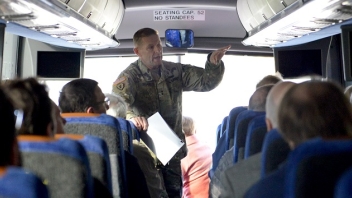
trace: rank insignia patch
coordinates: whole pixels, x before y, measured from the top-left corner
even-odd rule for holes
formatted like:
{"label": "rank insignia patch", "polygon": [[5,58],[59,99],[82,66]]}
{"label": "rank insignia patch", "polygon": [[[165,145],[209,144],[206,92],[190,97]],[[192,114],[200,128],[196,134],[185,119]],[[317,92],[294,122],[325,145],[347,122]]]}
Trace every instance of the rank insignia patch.
{"label": "rank insignia patch", "polygon": [[115,85],[117,89],[122,90],[123,90],[124,86],[125,87],[124,83],[120,83],[116,85]]}

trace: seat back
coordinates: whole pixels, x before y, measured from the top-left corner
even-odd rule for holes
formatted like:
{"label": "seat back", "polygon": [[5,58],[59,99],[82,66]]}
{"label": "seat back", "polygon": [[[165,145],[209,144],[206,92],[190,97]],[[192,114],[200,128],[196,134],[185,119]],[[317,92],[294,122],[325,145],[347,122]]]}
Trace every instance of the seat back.
{"label": "seat back", "polygon": [[227,116],[223,118],[221,125],[221,130],[220,128],[221,132],[220,138],[225,132],[227,127],[228,121],[228,116]]}
{"label": "seat back", "polygon": [[247,134],[246,138],[245,149],[244,157],[245,159],[261,151],[262,146],[265,135],[267,133],[267,129],[265,119],[265,114],[261,116],[256,117],[252,120],[251,120],[248,126]]}
{"label": "seat back", "polygon": [[219,124],[216,130],[216,145],[218,145],[219,140],[222,135],[221,129],[221,125],[223,124]]}
{"label": "seat back", "polygon": [[[217,142],[217,145],[213,154],[212,155],[212,167],[209,172],[209,177],[212,178],[213,174],[216,169],[221,158],[224,154],[229,148],[229,137],[233,134],[229,132],[234,128],[236,118],[241,112],[246,110],[248,108],[244,107],[235,107],[230,111],[229,116],[228,115],[226,120],[224,117],[222,124],[218,126],[220,126],[220,130],[217,132],[217,136],[219,136],[219,138]],[[224,135],[218,135],[221,131],[221,127],[224,123],[224,120],[228,121],[227,122],[227,126]]]}
{"label": "seat back", "polygon": [[352,183],[352,167],[345,171],[339,179],[335,187],[334,194],[334,198],[347,198],[352,196],[352,187],[351,189]]}
{"label": "seat back", "polygon": [[244,151],[247,133],[249,122],[254,118],[258,116],[265,115],[265,112],[258,112],[250,110],[245,110],[239,114],[236,120],[235,131],[233,143],[234,149],[233,160],[235,164],[239,159],[243,159],[244,155]]}
{"label": "seat back", "polygon": [[30,170],[42,179],[43,183],[48,186],[50,197],[54,198],[67,197],[93,197],[93,181],[91,175],[88,158],[84,149],[81,144],[76,141],[68,139],[52,140],[43,139],[41,136],[25,135],[20,135],[18,138],[23,167]]}
{"label": "seat back", "polygon": [[241,107],[236,107],[231,110],[229,114],[227,122],[228,122],[227,127],[227,129],[225,133],[226,137],[226,149],[224,152],[232,147],[234,142],[234,138],[236,122],[238,115],[242,112],[248,109],[246,108],[248,107],[244,107],[240,106]]}
{"label": "seat back", "polygon": [[46,187],[38,177],[31,173],[27,170],[16,167],[6,167],[6,171],[0,178],[0,197],[15,197],[38,198],[48,198],[49,194]]}
{"label": "seat back", "polygon": [[213,154],[212,155],[212,166],[209,172],[209,177],[212,178],[216,169],[217,169],[219,162],[222,156],[223,156],[227,149],[226,148],[226,136],[222,136],[219,140],[219,141],[217,145]]}
{"label": "seat back", "polygon": [[130,126],[132,131],[132,137],[133,141],[135,139],[139,141],[140,139],[140,133],[136,126],[134,125],[132,121],[129,121]]}
{"label": "seat back", "polygon": [[263,178],[268,174],[273,171],[278,169],[279,165],[286,160],[288,155],[290,151],[288,144],[287,144],[279,133],[277,129],[272,129],[272,130],[266,133],[262,147],[261,169],[261,178]]}
{"label": "seat back", "polygon": [[117,118],[118,122],[119,122],[120,128],[122,132],[123,141],[124,149],[132,154],[133,153],[132,136],[132,129],[130,123],[126,119],[122,118]]}
{"label": "seat back", "polygon": [[334,188],[339,178],[348,168],[352,166],[352,140],[335,140],[325,141],[320,138],[315,138],[317,139],[310,140],[301,144],[297,147],[289,154],[287,162],[285,182],[285,193],[289,198],[298,197],[302,198],[309,197],[333,197],[334,193]]}
{"label": "seat back", "polygon": [[98,137],[89,135],[67,134],[55,134],[55,138],[68,138],[79,141],[84,148],[88,156],[92,176],[95,180],[95,182],[98,182],[106,187],[112,195],[111,171],[109,155],[108,149],[107,145],[104,140]]}
{"label": "seat back", "polygon": [[125,157],[123,145],[123,139],[122,134],[118,120],[114,117],[104,114],[75,113],[63,113],[61,114],[67,121],[64,127],[65,131],[75,134],[88,135],[93,135],[103,139],[107,144],[109,152],[110,163],[111,169],[111,175],[113,190],[113,196],[125,196],[127,192],[127,185],[126,187],[127,181],[125,162]]}

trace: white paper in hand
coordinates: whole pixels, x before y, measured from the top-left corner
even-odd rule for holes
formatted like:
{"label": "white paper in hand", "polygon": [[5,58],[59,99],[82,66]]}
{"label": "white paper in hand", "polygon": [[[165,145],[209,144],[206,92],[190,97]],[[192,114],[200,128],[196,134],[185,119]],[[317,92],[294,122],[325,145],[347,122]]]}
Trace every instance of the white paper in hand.
{"label": "white paper in hand", "polygon": [[148,123],[149,125],[147,133],[151,138],[153,141],[155,149],[155,153],[157,157],[163,165],[166,165],[169,161],[183,145],[184,143],[183,141],[179,139],[177,135],[174,132],[167,124],[158,112],[148,118]]}

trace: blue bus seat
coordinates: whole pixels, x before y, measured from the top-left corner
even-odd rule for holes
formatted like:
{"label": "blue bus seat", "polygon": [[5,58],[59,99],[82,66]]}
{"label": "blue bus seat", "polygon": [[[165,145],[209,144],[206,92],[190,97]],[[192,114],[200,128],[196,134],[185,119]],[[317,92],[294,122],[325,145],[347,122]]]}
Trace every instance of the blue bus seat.
{"label": "blue bus seat", "polygon": [[247,107],[240,106],[234,108],[230,111],[228,121],[226,133],[225,132],[226,138],[226,149],[224,152],[229,149],[232,148],[234,139],[235,130],[236,122],[238,115],[242,112],[247,110]]}
{"label": "blue bus seat", "polygon": [[58,139],[63,138],[69,138],[78,141],[83,146],[87,153],[91,170],[92,177],[94,178],[108,189],[111,194],[112,194],[111,168],[110,166],[109,151],[106,142],[102,139],[96,136],[87,135],[71,134],[56,134],[54,137]]}
{"label": "blue bus seat", "polygon": [[29,135],[20,135],[17,137],[22,160],[22,166],[31,171],[41,178],[44,184],[48,186],[50,197],[85,197],[89,198],[93,197],[94,192],[93,189],[93,181],[91,174],[88,157],[82,145],[76,141],[68,139],[56,139],[43,136]]}
{"label": "blue bus seat", "polygon": [[221,126],[223,124],[219,124],[216,130],[216,145],[217,145],[222,135],[221,128]]}
{"label": "blue bus seat", "polygon": [[130,125],[132,132],[132,139],[135,140],[135,139],[139,141],[140,141],[140,133],[136,126],[134,125],[132,121],[127,121],[131,124]]}
{"label": "blue bus seat", "polygon": [[[236,107],[231,110],[227,119],[227,128],[226,126],[225,134],[220,137],[218,141],[217,145],[213,154],[212,155],[212,167],[209,172],[209,176],[211,179],[216,169],[221,158],[228,149],[229,151],[229,143],[230,131],[235,128],[234,125],[237,117],[241,112],[246,110],[248,108],[244,107],[240,106],[241,107]],[[221,133],[221,128],[219,132]]]}
{"label": "blue bus seat", "polygon": [[277,129],[273,129],[266,133],[263,144],[262,149],[261,170],[261,178],[263,178],[271,172],[278,169],[279,165],[286,160],[289,153],[291,151],[287,143],[282,137],[280,133],[279,133]]}
{"label": "blue bus seat", "polygon": [[289,154],[286,167],[285,188],[285,193],[289,198],[298,197],[302,198],[311,197],[317,197],[321,198],[328,197],[333,197],[335,185],[342,174],[352,166],[352,140],[324,140],[321,138],[315,138],[299,145]]}
{"label": "blue bus seat", "polygon": [[220,136],[221,138],[222,134],[223,136],[227,128],[228,120],[228,116],[227,116],[223,118],[221,125],[221,130],[220,128],[221,132],[221,136]]}
{"label": "blue bus seat", "polygon": [[38,177],[27,170],[18,167],[14,167],[8,166],[10,167],[6,167],[4,174],[0,176],[0,197],[5,197],[18,198],[22,197],[31,198],[49,198],[49,193],[46,187]]}
{"label": "blue bus seat", "polygon": [[334,194],[334,198],[352,198],[352,167],[345,171],[339,179],[335,187]]}
{"label": "blue bus seat", "polygon": [[243,159],[244,155],[244,150],[248,127],[249,122],[254,118],[258,116],[265,115],[265,112],[260,112],[249,110],[245,110],[239,114],[236,120],[236,124],[234,137],[233,144],[234,148],[233,153],[233,162],[236,163],[239,159]]}
{"label": "blue bus seat", "polygon": [[127,180],[126,169],[125,154],[123,144],[123,139],[122,134],[118,120],[114,117],[104,114],[78,113],[63,113],[61,114],[67,121],[64,127],[64,130],[70,133],[76,134],[97,136],[103,139],[107,144],[109,152],[110,163],[111,169],[111,175],[113,190],[113,197],[120,196],[122,197],[127,195]]}
{"label": "blue bus seat", "polygon": [[245,159],[257,153],[261,152],[261,150],[265,135],[267,133],[267,129],[265,119],[265,114],[261,116],[255,117],[249,124],[246,138],[245,149],[244,157]]}
{"label": "blue bus seat", "polygon": [[132,140],[133,142],[132,132],[133,134],[132,129],[130,123],[126,119],[122,118],[117,118],[118,122],[119,122],[120,126],[122,132],[124,149],[132,154],[133,154],[133,147]]}

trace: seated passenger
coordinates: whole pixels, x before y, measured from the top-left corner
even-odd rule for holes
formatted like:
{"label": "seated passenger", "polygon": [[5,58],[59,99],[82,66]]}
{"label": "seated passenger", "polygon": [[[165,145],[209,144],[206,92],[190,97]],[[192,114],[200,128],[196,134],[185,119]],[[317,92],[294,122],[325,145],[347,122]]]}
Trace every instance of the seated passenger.
{"label": "seated passenger", "polygon": [[[279,131],[292,150],[294,150],[299,144],[315,137],[320,137],[330,139],[343,138],[351,134],[352,124],[352,109],[341,88],[331,82],[310,81],[295,85],[288,91],[282,100],[278,114],[278,124]],[[247,191],[245,197],[284,197],[284,178],[286,164],[283,164],[278,170],[268,175],[263,179],[258,182]]]}
{"label": "seated passenger", "polygon": [[265,85],[274,84],[281,82],[282,82],[282,79],[280,77],[273,75],[268,75],[266,76],[261,80],[257,83],[256,88],[258,88]]}
{"label": "seated passenger", "polygon": [[[96,81],[91,79],[86,79],[82,78],[73,80],[66,84],[62,89],[59,99],[59,105],[63,113],[92,113],[99,114],[106,113],[106,111],[109,107],[105,100],[105,96],[102,92]],[[135,158],[129,153],[125,150],[126,166],[127,183],[128,191],[128,195],[132,197],[149,197],[149,192],[146,186],[145,178]],[[136,190],[135,186],[138,186],[138,190]]]}
{"label": "seated passenger", "polygon": [[[225,152],[223,156],[222,156],[211,180],[210,187],[210,197],[216,197],[220,194],[219,183],[220,175],[224,170],[233,165],[234,157],[233,158],[234,148],[232,144],[232,148]],[[262,86],[256,89],[255,91],[250,98],[248,108],[248,110],[256,111],[261,112],[265,112],[266,97],[273,86],[274,85],[270,84],[268,85]]]}
{"label": "seated passenger", "polygon": [[120,117],[125,119],[126,118],[127,106],[126,102],[124,100],[120,95],[113,93],[111,94],[105,94],[105,95],[109,100],[110,101],[109,108],[106,112],[107,114],[112,116],[115,117]]}
{"label": "seated passenger", "polygon": [[[138,141],[139,140],[133,140],[133,150],[134,150],[133,154],[137,159],[139,165],[143,172],[145,176],[150,196],[159,198],[164,197],[168,197],[162,178],[161,171],[157,167],[157,159],[155,155],[145,144],[142,140]],[[127,105],[122,97],[116,94],[105,94],[110,100],[109,110],[107,112],[110,116],[125,118],[126,116]]]}
{"label": "seated passenger", "polygon": [[19,165],[19,154],[15,132],[15,128],[14,109],[9,99],[5,95],[1,88],[0,91],[0,121],[2,129],[0,135],[0,197],[18,197],[41,198],[48,198],[48,193],[47,189],[40,179],[36,176],[28,171],[26,171],[15,166]]}
{"label": "seated passenger", "polygon": [[12,101],[14,108],[18,111],[16,122],[17,135],[36,135],[45,137],[48,139],[54,140],[54,135],[56,132],[56,126],[54,121],[53,123],[54,113],[52,103],[50,99],[47,91],[45,86],[40,84],[36,79],[32,78],[29,78],[21,80],[14,80],[8,83],[5,87],[5,91]]}
{"label": "seated passenger", "polygon": [[203,143],[197,138],[195,125],[192,118],[183,116],[182,121],[182,128],[185,135],[188,152],[186,157],[181,160],[181,167],[183,182],[183,197],[187,198],[208,197],[209,193],[209,184],[210,180],[208,176],[208,173],[210,169],[212,160],[211,153],[211,149],[207,145]]}
{"label": "seated passenger", "polygon": [[[242,198],[247,190],[256,182],[260,179],[260,174],[262,153],[261,152],[248,158],[233,165],[224,171],[220,176],[220,180],[218,188],[220,189],[220,194],[214,197],[231,198]],[[284,95],[295,83],[289,82],[282,82],[275,85],[270,91],[267,97],[265,108],[266,108],[266,123],[268,132],[272,130],[277,128],[278,124],[278,119],[277,114],[279,106]]]}

